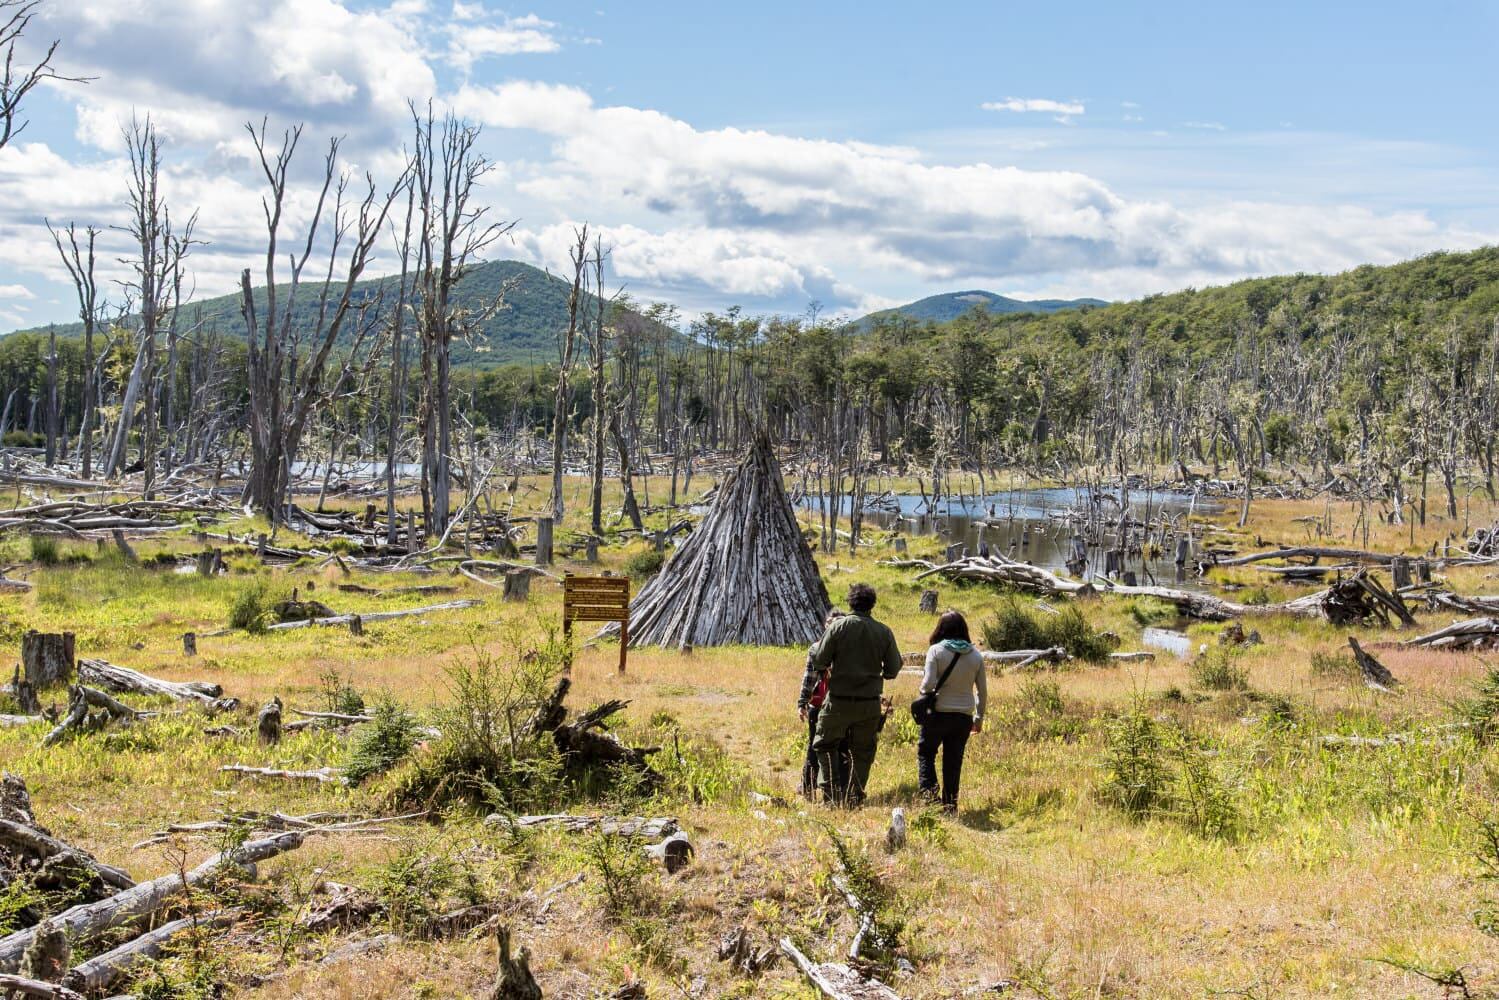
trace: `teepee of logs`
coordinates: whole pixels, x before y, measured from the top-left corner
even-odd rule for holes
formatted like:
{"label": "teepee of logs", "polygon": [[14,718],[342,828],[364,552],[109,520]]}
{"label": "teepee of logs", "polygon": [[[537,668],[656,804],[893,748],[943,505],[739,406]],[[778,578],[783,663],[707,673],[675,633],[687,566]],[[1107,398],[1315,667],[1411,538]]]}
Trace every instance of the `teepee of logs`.
{"label": "teepee of logs", "polygon": [[630,638],[632,645],[655,645],[675,648],[737,644],[779,646],[806,645],[820,638],[830,601],[783,484],[781,472],[768,437],[760,435],[743,460],[721,485],[710,510],[654,578],[643,587],[631,604]]}

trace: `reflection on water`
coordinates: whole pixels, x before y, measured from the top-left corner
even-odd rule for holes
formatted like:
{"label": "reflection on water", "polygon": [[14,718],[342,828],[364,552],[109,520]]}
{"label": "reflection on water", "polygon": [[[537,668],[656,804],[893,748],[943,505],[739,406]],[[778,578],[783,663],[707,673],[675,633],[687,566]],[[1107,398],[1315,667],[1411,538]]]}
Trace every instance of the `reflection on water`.
{"label": "reflection on water", "polygon": [[[1068,563],[1080,549],[1086,553],[1086,568],[1069,574],[1078,579],[1104,575],[1108,553],[1119,548],[1119,499],[1117,493],[1100,493],[1096,503],[1087,489],[1053,488],[1009,491],[947,504],[936,515],[925,514],[926,502],[921,496],[889,495],[880,498],[882,509],[864,511],[864,525],[912,536],[936,536],[948,544],[965,546],[970,554],[997,554],[1059,573],[1068,573]],[[1123,568],[1110,576],[1133,575],[1136,582],[1198,589],[1191,556],[1196,550],[1195,542],[1175,530],[1189,515],[1218,511],[1218,505],[1188,493],[1134,491],[1129,495],[1130,527]],[[808,496],[801,501],[804,508],[819,511],[821,498]],[[848,517],[848,500],[844,498],[841,516]],[[1178,555],[1186,556],[1181,566],[1177,564]]]}
{"label": "reflection on water", "polygon": [[1180,658],[1188,658],[1192,652],[1192,640],[1185,634],[1178,631],[1153,627],[1148,627],[1142,630],[1142,641],[1146,646],[1169,652]]}

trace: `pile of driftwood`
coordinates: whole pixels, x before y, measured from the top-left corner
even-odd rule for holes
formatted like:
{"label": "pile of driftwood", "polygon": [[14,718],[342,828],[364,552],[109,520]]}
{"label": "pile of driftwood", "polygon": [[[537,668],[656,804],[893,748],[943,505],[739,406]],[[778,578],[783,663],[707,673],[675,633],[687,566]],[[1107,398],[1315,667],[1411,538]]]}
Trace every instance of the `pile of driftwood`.
{"label": "pile of driftwood", "polygon": [[736,644],[782,646],[810,644],[822,634],[825,617],[832,604],[783,486],[781,473],[770,440],[762,434],[739,465],[721,485],[710,511],[657,575],[638,594],[631,603],[630,643],[680,648]]}
{"label": "pile of driftwood", "polygon": [[[299,847],[304,835],[294,830],[252,840],[217,854],[195,868],[137,884],[124,870],[102,863],[85,851],[58,839],[35,819],[24,782],[8,774],[0,782],[0,867],[8,884],[23,881],[36,889],[62,894],[63,910],[47,916],[27,908],[18,915],[24,926],[0,939],[0,994],[71,1000],[75,997],[104,995],[136,966],[158,956],[173,937],[194,927],[211,928],[229,922],[225,913],[186,915],[183,910],[186,890],[230,870],[243,877],[256,862]],[[106,939],[118,942],[123,931],[125,941],[84,961],[73,963],[72,954]]]}

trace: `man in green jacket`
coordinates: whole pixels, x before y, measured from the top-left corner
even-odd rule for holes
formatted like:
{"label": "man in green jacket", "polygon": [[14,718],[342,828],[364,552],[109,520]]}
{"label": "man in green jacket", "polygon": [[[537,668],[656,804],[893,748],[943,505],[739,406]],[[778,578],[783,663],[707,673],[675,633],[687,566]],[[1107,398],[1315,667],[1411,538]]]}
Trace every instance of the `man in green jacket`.
{"label": "man in green jacket", "polygon": [[[892,629],[870,617],[877,598],[874,589],[860,582],[849,588],[846,600],[852,613],[833,622],[815,647],[808,663],[808,672],[827,670],[828,697],[819,714],[813,746],[819,757],[819,782],[826,802],[857,806],[863,801],[883,719],[881,704],[884,680],[897,678],[903,662]],[[851,773],[846,773],[838,756],[839,743],[845,740],[852,758]]]}

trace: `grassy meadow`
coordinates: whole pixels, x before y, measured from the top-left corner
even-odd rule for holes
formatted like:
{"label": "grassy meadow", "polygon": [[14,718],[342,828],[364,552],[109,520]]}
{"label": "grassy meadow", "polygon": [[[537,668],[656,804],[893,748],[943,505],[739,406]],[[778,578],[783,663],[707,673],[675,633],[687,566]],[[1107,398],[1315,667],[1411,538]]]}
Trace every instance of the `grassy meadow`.
{"label": "grassy meadow", "polygon": [[[631,850],[602,837],[484,826],[486,808],[448,803],[438,814],[368,832],[311,837],[301,849],[260,865],[261,883],[233,890],[247,914],[219,944],[187,948],[143,977],[135,991],[143,998],[206,996],[200,981],[227,980],[232,997],[486,997],[495,972],[492,936],[423,939],[429,917],[468,902],[497,901],[549,997],[599,997],[639,980],[653,997],[815,997],[785,960],[752,979],[714,957],[720,937],[743,924],[759,947],[787,934],[816,959],[838,960],[856,927],[833,883],[841,845],[879,886],[899,959],[886,980],[905,997],[956,997],[986,987],[1005,997],[1428,997],[1499,994],[1499,859],[1487,835],[1499,821],[1499,753],[1483,720],[1499,710],[1499,686],[1482,698],[1483,656],[1381,647],[1397,634],[1274,617],[1246,620],[1264,641],[1239,653],[1219,646],[1220,625],[1185,622],[1159,601],[1107,597],[1078,604],[1089,634],[1112,632],[1119,650],[1139,650],[1146,626],[1184,627],[1201,655],[1116,664],[1086,662],[991,676],[989,723],[969,746],[959,815],[927,811],[916,800],[911,671],[888,687],[898,707],[883,735],[866,808],[832,812],[797,797],[805,732],[794,709],[805,653],[794,649],[632,650],[624,676],[607,641],[577,652],[571,708],[627,698],[615,731],[629,742],[659,746],[660,788],[610,787],[559,798],[537,778],[531,809],[678,817],[697,845],[696,863],[674,877],[640,865]],[[357,787],[239,778],[218,771],[229,762],[295,769],[346,765],[354,736],[309,729],[268,748],[254,739],[254,710],[274,695],[303,710],[392,699],[440,726],[466,676],[497,679],[555,664],[561,586],[540,578],[523,604],[460,575],[346,571],[314,561],[267,571],[247,551],[227,553],[230,573],[210,579],[151,565],[153,555],[198,549],[188,529],[135,543],[141,565],[89,543],[63,541],[41,566],[27,537],[6,535],[0,560],[36,584],[31,593],[0,598],[0,636],[16,654],[26,629],[76,632],[78,652],[172,680],[214,680],[243,705],[230,719],[164,704],[158,717],[40,748],[45,724],[0,729],[0,767],[26,779],[40,823],[140,879],[198,861],[219,846],[213,836],[134,847],[171,823],[210,820],[229,810],[396,814],[402,786],[432,747]],[[472,596],[480,607],[369,624],[361,637],[339,627],[214,635],[255,589],[282,596],[294,588],[341,611],[380,611]],[[817,557],[835,602],[856,579],[872,583],[904,651],[923,650],[929,627],[913,572],[876,565],[894,551],[877,535],[858,552]],[[1345,503],[1257,501],[1242,533],[1219,515],[1210,540],[1250,551],[1257,542],[1348,544],[1358,510]],[[322,879],[362,886],[380,898],[384,912],[365,931],[308,933],[297,925]],[[1056,620],[1032,598],[940,582],[941,605],[963,609],[972,623]],[[1464,525],[1433,517],[1425,528],[1375,525],[1369,548],[1418,552],[1463,532]],[[1277,600],[1307,591],[1249,567],[1215,572],[1236,599]],[[1346,648],[1352,633],[1403,682],[1394,695],[1365,688]],[[352,935],[389,931],[404,939],[384,951],[325,966],[318,961]],[[1499,592],[1492,569],[1471,566],[1443,573],[1460,594]],[[378,596],[337,590],[341,582],[383,589],[444,582],[457,594]],[[887,854],[883,836],[895,805],[910,816],[909,846]],[[585,483],[573,483],[562,546],[586,523]],[[634,541],[604,548],[604,567],[619,571],[647,546]],[[1368,745],[1327,745],[1329,733],[1381,738]],[[1495,512],[1475,499],[1464,516],[1486,525]],[[912,556],[935,556],[936,539],[912,539]],[[228,721],[242,736],[206,737],[202,729]],[[1421,626],[1440,627],[1455,616],[1421,611]],[[183,632],[199,633],[197,657],[182,655]],[[1311,517],[1333,524],[1333,538],[1316,539]],[[0,921],[14,913],[9,891],[0,894]],[[545,495],[533,489],[519,505],[540,507]]]}

